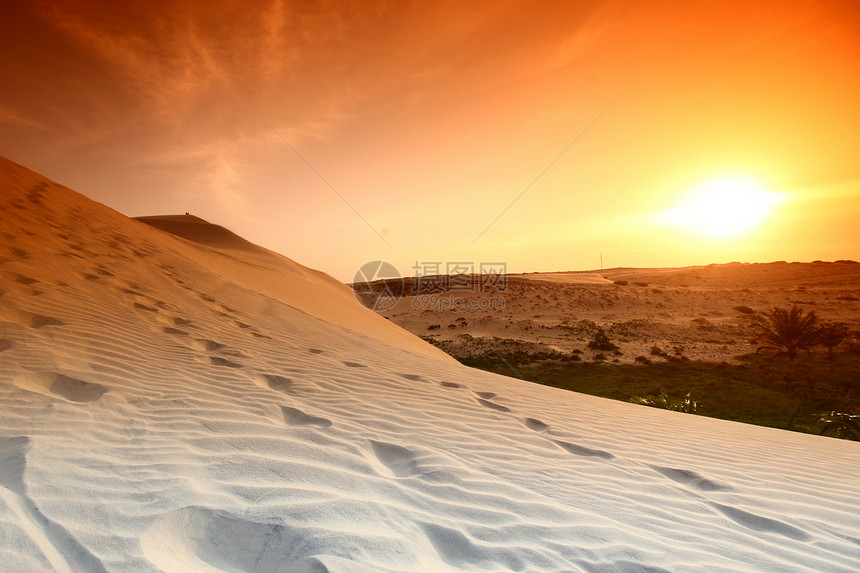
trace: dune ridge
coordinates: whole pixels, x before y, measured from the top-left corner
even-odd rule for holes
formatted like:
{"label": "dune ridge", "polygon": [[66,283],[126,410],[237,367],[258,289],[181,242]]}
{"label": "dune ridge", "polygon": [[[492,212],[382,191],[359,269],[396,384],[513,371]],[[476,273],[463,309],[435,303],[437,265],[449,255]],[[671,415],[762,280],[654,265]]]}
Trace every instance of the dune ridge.
{"label": "dune ridge", "polygon": [[[179,238],[134,221],[5,160],[0,162],[0,310],[0,562],[11,571],[458,571],[850,571],[860,569],[860,486],[855,475],[860,459],[857,444],[657,410],[552,389],[464,367],[349,300],[331,279],[298,269],[289,274],[274,263]],[[319,309],[325,306],[349,309],[335,321]],[[381,325],[397,336],[373,336]]]}

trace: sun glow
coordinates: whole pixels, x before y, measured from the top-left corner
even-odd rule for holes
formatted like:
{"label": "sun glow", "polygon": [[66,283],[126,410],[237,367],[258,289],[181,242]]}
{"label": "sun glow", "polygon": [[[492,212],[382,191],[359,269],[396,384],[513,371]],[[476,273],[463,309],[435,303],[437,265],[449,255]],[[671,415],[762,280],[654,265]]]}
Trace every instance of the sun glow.
{"label": "sun glow", "polygon": [[783,194],[767,190],[756,180],[743,176],[728,176],[709,180],[692,189],[686,197],[674,208],[658,213],[656,218],[659,223],[680,227],[708,237],[721,239],[736,237],[752,231],[766,220],[775,206],[785,200]]}

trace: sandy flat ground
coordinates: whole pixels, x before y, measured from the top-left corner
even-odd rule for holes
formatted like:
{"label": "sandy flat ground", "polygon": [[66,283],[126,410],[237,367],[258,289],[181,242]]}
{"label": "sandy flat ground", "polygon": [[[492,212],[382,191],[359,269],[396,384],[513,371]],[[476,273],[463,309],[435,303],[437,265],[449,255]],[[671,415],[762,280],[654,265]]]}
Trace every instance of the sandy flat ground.
{"label": "sandy flat ground", "polygon": [[[299,572],[554,571],[860,571],[858,444],[658,410],[557,390],[463,367],[422,341],[354,302],[344,285],[284,258],[249,246],[198,220],[172,220],[176,235],[122,215],[5,160],[0,161],[0,569],[6,571],[286,571]],[[619,298],[603,312],[618,312],[626,296],[657,302],[659,295],[613,286],[586,296],[604,300],[608,291]]]}
{"label": "sandy flat ground", "polygon": [[498,338],[527,341],[566,353],[579,349],[588,358],[601,352],[587,349],[596,327],[602,327],[622,351],[609,359],[629,363],[639,356],[653,357],[650,351],[654,345],[669,353],[710,361],[731,361],[735,356],[755,351],[749,312],[797,304],[816,313],[821,321],[845,322],[854,330],[860,329],[860,264],[852,262],[823,262],[801,263],[774,262],[763,264],[730,264],[660,269],[611,269],[600,271],[508,275],[504,285],[482,288],[451,290],[431,295],[406,295],[397,305],[382,314],[417,335],[458,342],[466,352],[471,344],[464,335],[487,340]]}

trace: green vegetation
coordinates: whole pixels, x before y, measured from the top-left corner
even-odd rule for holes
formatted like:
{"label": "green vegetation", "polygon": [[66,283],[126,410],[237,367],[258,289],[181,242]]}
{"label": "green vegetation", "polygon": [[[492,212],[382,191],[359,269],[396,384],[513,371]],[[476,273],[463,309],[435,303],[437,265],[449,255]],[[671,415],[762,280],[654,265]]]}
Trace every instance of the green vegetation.
{"label": "green vegetation", "polygon": [[784,366],[772,362],[762,355],[754,354],[737,357],[739,364],[715,363],[696,361],[670,362],[654,362],[650,365],[574,362],[568,358],[536,360],[534,356],[490,355],[458,359],[466,365],[555,387],[624,401],[640,403],[724,419],[766,426],[810,432],[817,432],[816,423],[820,414],[831,410],[850,411],[856,407],[860,393],[860,354],[839,353],[836,360],[827,360],[825,355],[804,356],[799,362],[797,370],[800,380],[783,381]]}
{"label": "green vegetation", "polygon": [[689,392],[684,396],[680,397],[676,396],[671,396],[662,391],[660,395],[654,395],[635,397],[632,402],[658,408],[693,414],[697,412],[697,402],[691,398],[693,393]]}
{"label": "green vegetation", "polygon": [[817,343],[827,348],[828,352],[828,359],[834,359],[834,348],[840,344],[848,338],[850,332],[847,323],[826,323],[818,328],[817,339]]}
{"label": "green vegetation", "polygon": [[[814,311],[806,313],[796,305],[790,309],[776,308],[753,316],[758,342],[762,345],[756,353],[735,357],[736,363],[693,361],[682,355],[680,346],[671,354],[654,345],[649,352],[653,358],[636,355],[634,364],[606,363],[604,354],[593,354],[589,360],[579,349],[565,355],[542,344],[502,338],[476,338],[462,333],[460,343],[425,338],[466,365],[555,387],[659,408],[772,427],[817,433],[820,414],[831,411],[860,413],[860,334],[843,323],[818,325]],[[593,334],[587,348],[621,354],[602,328],[590,323],[584,326]],[[789,359],[788,375],[784,363],[773,359],[782,356]],[[844,352],[833,352],[841,343]],[[824,347],[826,351],[812,352],[817,347]],[[749,307],[735,307],[741,313]]]}
{"label": "green vegetation", "polygon": [[789,369],[786,379],[796,379],[797,371],[797,356],[800,351],[808,350],[819,342],[819,332],[816,324],[817,318],[814,311],[804,314],[803,308],[795,305],[790,310],[777,307],[755,316],[753,324],[757,330],[757,339],[762,346],[757,351],[772,351],[776,352],[775,356],[787,356],[789,363]]}

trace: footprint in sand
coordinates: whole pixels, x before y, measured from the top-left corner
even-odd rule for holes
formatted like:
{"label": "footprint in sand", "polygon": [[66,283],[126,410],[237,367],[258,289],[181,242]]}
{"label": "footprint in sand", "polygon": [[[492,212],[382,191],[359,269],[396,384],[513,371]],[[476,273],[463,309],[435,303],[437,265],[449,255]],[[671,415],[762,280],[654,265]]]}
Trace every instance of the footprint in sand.
{"label": "footprint in sand", "polygon": [[11,348],[13,344],[10,340],[0,339],[0,352],[3,352]]}
{"label": "footprint in sand", "polygon": [[209,360],[212,365],[223,366],[234,368],[242,368],[242,364],[237,363],[224,358],[218,357],[209,357]]}
{"label": "footprint in sand", "polygon": [[510,408],[502,405],[496,404],[487,400],[478,398],[477,400],[482,406],[501,412],[511,412]]}
{"label": "footprint in sand", "polygon": [[235,326],[242,329],[247,329],[251,328],[251,325],[245,323],[237,320],[235,320],[231,323]]}
{"label": "footprint in sand", "polygon": [[18,376],[14,380],[14,384],[19,388],[47,395],[55,395],[73,402],[91,402],[100,398],[108,390],[103,385],[84,381],[61,374],[50,372],[29,373]]}
{"label": "footprint in sand", "polygon": [[206,351],[213,351],[221,349],[226,346],[211,340],[205,339],[196,339],[191,342],[191,346],[197,350]]}
{"label": "footprint in sand", "polygon": [[157,318],[158,321],[170,326],[181,326],[190,325],[191,321],[178,317],[166,315],[159,315]]}
{"label": "footprint in sand", "polygon": [[494,398],[498,395],[497,394],[492,392],[475,392],[476,395],[483,399],[488,400]]}
{"label": "footprint in sand", "polygon": [[158,312],[158,309],[153,307],[148,306],[144,304],[138,302],[134,302],[133,307],[134,309],[147,311],[148,312]]}
{"label": "footprint in sand", "polygon": [[348,367],[357,368],[365,368],[366,366],[362,364],[354,362],[346,361],[342,363]]}
{"label": "footprint in sand", "polygon": [[531,429],[531,430],[540,432],[549,429],[549,425],[545,423],[540,420],[533,418],[525,418],[524,422],[527,428]]}
{"label": "footprint in sand", "polygon": [[[493,569],[498,568],[498,555],[493,555],[491,551],[479,547],[461,532],[438,524],[418,521],[418,524],[422,529],[441,560],[450,565],[460,569],[465,565],[497,565]],[[515,570],[521,569],[521,567],[509,567]],[[484,566],[479,569],[486,569]]]}
{"label": "footprint in sand", "polygon": [[320,355],[318,354],[322,354],[326,351],[320,349],[312,348],[308,350],[310,353]]}
{"label": "footprint in sand", "polygon": [[139,283],[132,281],[121,281],[125,286],[134,291],[142,291],[146,290]]}
{"label": "footprint in sand", "polygon": [[331,419],[310,415],[296,408],[281,406],[282,413],[285,423],[290,426],[306,426],[329,427],[332,425]]}
{"label": "footprint in sand", "polygon": [[293,385],[293,380],[289,378],[278,375],[270,374],[259,374],[256,379],[264,386],[276,391],[285,392]]}
{"label": "footprint in sand", "polygon": [[0,315],[23,326],[31,328],[38,329],[48,326],[61,326],[65,324],[62,320],[26,311],[21,311],[7,308],[0,310]]}
{"label": "footprint in sand", "polygon": [[411,374],[400,374],[403,378],[412,381],[419,381],[424,380],[422,376],[421,375]]}
{"label": "footprint in sand", "polygon": [[218,366],[223,366],[233,368],[242,368],[244,365],[220,357],[202,356],[197,356],[195,359],[199,362],[204,364],[208,364]]}
{"label": "footprint in sand", "polygon": [[144,557],[159,570],[170,571],[177,570],[174,552],[164,550],[165,540],[169,540],[172,547],[184,557],[182,570],[207,571],[258,571],[262,572],[287,571],[302,573],[326,573],[330,570],[315,556],[315,552],[325,553],[325,533],[313,528],[296,527],[264,520],[257,522],[219,510],[196,506],[187,507],[160,514],[140,537],[140,546]]}
{"label": "footprint in sand", "polygon": [[33,284],[39,282],[38,280],[33,278],[21,275],[17,275],[14,282],[24,285],[28,286]]}
{"label": "footprint in sand", "polygon": [[220,354],[231,357],[236,358],[250,358],[251,355],[241,350],[225,349],[221,351],[220,350]]}
{"label": "footprint in sand", "polygon": [[371,448],[376,459],[396,477],[400,478],[413,476],[420,472],[416,459],[416,454],[409,448],[389,443],[370,440]]}
{"label": "footprint in sand", "polygon": [[615,458],[614,455],[606,451],[593,449],[563,441],[553,440],[554,443],[570,453],[581,456],[592,457],[597,457],[603,459],[610,460]]}
{"label": "footprint in sand", "polygon": [[800,541],[807,541],[812,538],[809,534],[789,524],[776,520],[753,514],[737,508],[716,503],[710,503],[711,506],[736,523],[751,530],[770,533],[774,533]]}
{"label": "footprint in sand", "polygon": [[446,388],[459,388],[463,387],[460,384],[451,382],[444,381],[440,383],[440,386]]}
{"label": "footprint in sand", "polygon": [[166,334],[182,336],[188,336],[189,334],[188,332],[184,331],[171,327],[163,327],[162,332]]}
{"label": "footprint in sand", "polygon": [[255,338],[259,338],[263,339],[272,340],[272,337],[265,335],[255,331],[250,332]]}
{"label": "footprint in sand", "polygon": [[657,466],[651,466],[654,470],[675,482],[689,486],[702,491],[732,491],[731,487],[722,485],[701,476],[693,471]]}

